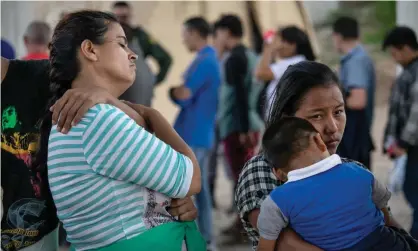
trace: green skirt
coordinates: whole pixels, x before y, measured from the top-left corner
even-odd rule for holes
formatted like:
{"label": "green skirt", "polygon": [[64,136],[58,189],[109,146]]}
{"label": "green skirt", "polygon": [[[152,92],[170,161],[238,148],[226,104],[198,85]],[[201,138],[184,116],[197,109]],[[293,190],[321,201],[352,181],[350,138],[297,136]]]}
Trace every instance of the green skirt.
{"label": "green skirt", "polygon": [[[195,222],[170,222],[151,229],[139,235],[127,240],[121,240],[108,246],[96,249],[93,251],[181,251],[183,243],[185,240],[188,251],[206,251],[206,243],[198,229]],[[72,247],[71,246],[72,251],[77,250]]]}

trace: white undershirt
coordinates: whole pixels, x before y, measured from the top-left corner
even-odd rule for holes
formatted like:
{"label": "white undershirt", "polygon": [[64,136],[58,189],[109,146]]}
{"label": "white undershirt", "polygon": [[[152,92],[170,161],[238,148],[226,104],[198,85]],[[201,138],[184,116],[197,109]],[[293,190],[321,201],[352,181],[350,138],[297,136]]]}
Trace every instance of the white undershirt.
{"label": "white undershirt", "polygon": [[270,108],[274,99],[274,94],[279,81],[282,76],[286,70],[289,66],[306,60],[305,56],[301,55],[297,55],[292,57],[282,59],[270,65],[270,68],[273,73],[274,77],[274,78],[270,83],[266,91],[267,98],[266,101],[265,113],[265,117],[267,120],[270,110]]}

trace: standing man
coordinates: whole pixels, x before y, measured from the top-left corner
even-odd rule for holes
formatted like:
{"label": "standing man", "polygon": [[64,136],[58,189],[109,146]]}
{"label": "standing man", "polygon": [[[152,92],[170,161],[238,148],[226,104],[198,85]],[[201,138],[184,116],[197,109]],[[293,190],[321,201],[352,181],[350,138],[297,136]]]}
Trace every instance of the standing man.
{"label": "standing man", "polygon": [[[1,183],[4,194],[3,201],[4,211],[1,224],[2,228],[1,235],[1,249],[5,251],[58,251],[58,219],[56,215],[56,209],[48,185],[46,173],[36,168],[32,164],[34,155],[36,152],[39,139],[39,121],[44,115],[47,110],[48,100],[50,96],[49,85],[49,62],[45,60],[31,60],[27,61],[17,60],[8,60],[1,57],[1,120],[2,124],[1,137]],[[67,92],[66,98],[70,98],[73,102],[66,102],[66,110],[61,113],[63,120],[67,117],[71,123],[74,114],[67,116],[63,113],[67,113],[70,109],[84,113],[96,103],[109,102],[110,95],[98,88],[85,89],[74,89]]]}
{"label": "standing man", "polygon": [[40,21],[34,21],[29,24],[26,30],[24,36],[24,43],[27,50],[27,55],[21,59],[26,60],[34,60],[49,59],[49,50],[48,46],[51,39],[51,30],[48,24],[44,22]]}
{"label": "standing man", "polygon": [[407,158],[405,170],[404,192],[405,196],[413,210],[413,220],[410,234],[416,239],[418,239],[418,43],[416,35],[413,30],[407,27],[395,27],[387,35],[383,43],[383,49],[389,51],[393,59],[403,67],[403,71],[398,77],[392,89],[389,113],[386,131],[388,136],[392,136],[395,139],[393,144],[388,149],[388,153],[394,157],[399,157],[407,153]]}
{"label": "standing man", "polygon": [[[257,61],[257,56],[242,44],[243,30],[242,22],[238,16],[232,15],[224,15],[215,23],[215,32],[219,44],[220,42],[229,53],[224,65],[225,83],[221,84],[220,99],[220,104],[218,116],[218,122],[220,138],[223,142],[225,155],[234,180],[234,188],[238,180],[239,175],[245,163],[254,155],[259,139],[259,134],[263,126],[263,122],[257,111],[257,104],[258,98],[263,86],[255,82],[253,74]],[[242,228],[240,220],[237,214],[237,219],[232,227],[226,231],[238,238],[240,237]]]}
{"label": "standing man", "polygon": [[208,45],[208,37],[210,34],[210,26],[207,21],[200,17],[194,17],[185,21],[183,25],[183,40],[185,45],[189,51],[198,53],[196,57],[184,74],[184,84],[170,89],[170,96],[173,102],[179,106],[181,110],[176,120],[174,127],[179,134],[193,150],[199,162],[202,178],[202,188],[200,193],[196,196],[197,206],[199,211],[198,220],[199,227],[207,243],[208,250],[215,250],[215,245],[213,239],[212,203],[209,185],[208,163],[210,155],[215,139],[215,124],[218,100],[218,92],[221,81],[220,78],[220,69],[215,49]]}
{"label": "standing man", "polygon": [[[139,64],[137,76],[139,76],[140,80],[136,80],[132,86],[121,96],[121,98],[135,103],[140,103],[149,106],[151,105],[151,101],[153,94],[153,88],[164,80],[172,63],[172,59],[168,52],[140,27],[133,27],[131,23],[132,13],[131,6],[126,2],[122,1],[113,3],[113,12],[126,31],[129,27],[131,35],[131,38],[128,42],[129,47],[141,57],[143,62],[148,56],[153,57],[157,62],[159,66],[159,71],[154,80],[148,77],[150,74],[154,75],[151,71],[146,62]],[[140,77],[143,75],[146,77]]]}
{"label": "standing man", "polygon": [[134,29],[127,24],[122,23],[121,25],[124,31],[128,41],[128,46],[134,53],[138,55],[136,62],[136,76],[134,82],[119,98],[133,103],[145,105],[150,107],[152,103],[154,83],[155,83],[155,77],[148,65],[144,57],[144,55],[139,43],[137,37],[134,36]]}
{"label": "standing man", "polygon": [[49,74],[48,60],[31,61],[7,60],[1,57],[1,108],[2,112],[1,117],[2,124],[1,137],[1,185],[4,192],[3,200],[4,212],[1,224],[1,249],[5,251],[15,251],[19,250],[30,251],[58,251],[58,219],[56,215],[56,209],[44,175],[32,166],[32,159],[35,153],[39,135],[38,121],[46,111],[46,107],[49,96]]}
{"label": "standing man", "polygon": [[372,60],[359,40],[359,27],[356,20],[350,17],[341,17],[336,20],[333,25],[333,34],[332,36],[335,47],[342,56],[341,61],[340,80],[343,86],[346,96],[346,108],[347,122],[343,138],[338,149],[338,153],[343,157],[352,159],[358,161],[371,169],[371,152],[374,148],[371,136],[371,130],[373,118],[375,83],[375,70]]}

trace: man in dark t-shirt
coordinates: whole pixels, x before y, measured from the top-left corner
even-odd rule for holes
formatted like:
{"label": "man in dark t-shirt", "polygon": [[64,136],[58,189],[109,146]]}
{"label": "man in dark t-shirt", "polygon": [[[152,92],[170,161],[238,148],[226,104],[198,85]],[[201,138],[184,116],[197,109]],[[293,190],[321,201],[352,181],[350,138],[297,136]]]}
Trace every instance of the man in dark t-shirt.
{"label": "man in dark t-shirt", "polygon": [[[213,25],[218,42],[229,52],[229,57],[225,60],[224,69],[224,82],[221,86],[220,91],[218,118],[219,134],[224,146],[224,153],[235,183],[237,182],[243,166],[255,153],[259,140],[259,136],[263,123],[257,112],[257,99],[262,87],[253,81],[252,74],[256,59],[256,55],[242,44],[243,30],[243,26],[239,17],[234,15],[224,15]],[[236,220],[232,228],[226,229],[225,234],[235,234],[239,239],[241,236],[240,218],[237,216]]]}
{"label": "man in dark t-shirt", "polygon": [[[32,165],[32,161],[37,148],[39,137],[39,122],[47,110],[47,103],[50,95],[49,88],[49,62],[45,60],[33,61],[8,60],[1,57],[2,78],[1,87],[2,130],[1,135],[1,164],[2,168],[1,183],[4,194],[2,202],[4,208],[1,226],[1,249],[7,251],[21,250],[28,251],[58,251],[58,237],[56,209],[48,186],[46,170],[36,170]],[[83,100],[83,105],[78,110],[85,111],[96,103],[105,102],[107,94],[96,89],[83,89],[70,92],[66,96]]]}
{"label": "man in dark t-shirt", "polygon": [[47,185],[46,175],[35,169],[31,166],[33,156],[36,150],[39,134],[37,123],[45,110],[48,97],[48,60],[37,63],[33,61],[24,62],[20,61],[10,61],[7,72],[1,84],[1,119],[2,123],[1,142],[1,163],[2,169],[1,182],[4,193],[3,200],[4,212],[2,220],[1,245],[2,249],[7,251],[18,250],[32,245],[56,229],[58,224],[55,208]]}

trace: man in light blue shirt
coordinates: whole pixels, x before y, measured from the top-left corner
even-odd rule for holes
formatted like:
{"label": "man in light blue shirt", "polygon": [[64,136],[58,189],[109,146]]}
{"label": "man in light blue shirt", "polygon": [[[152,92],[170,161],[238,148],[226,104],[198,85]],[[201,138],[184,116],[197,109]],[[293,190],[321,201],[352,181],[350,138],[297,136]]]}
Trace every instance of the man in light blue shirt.
{"label": "man in light blue shirt", "polygon": [[333,38],[334,44],[337,49],[342,55],[341,62],[340,79],[346,95],[346,108],[347,122],[343,139],[339,147],[338,152],[341,156],[358,161],[370,169],[371,168],[370,153],[373,149],[373,143],[371,137],[374,104],[375,82],[375,71],[373,61],[359,41],[359,28],[356,20],[349,17],[341,17],[333,24]]}
{"label": "man in light blue shirt", "polygon": [[175,87],[170,90],[170,96],[173,102],[179,106],[181,110],[176,120],[174,127],[179,134],[193,150],[200,164],[202,179],[202,188],[200,193],[196,196],[198,211],[199,209],[198,224],[200,229],[208,244],[208,250],[214,250],[214,246],[212,228],[213,223],[212,218],[212,207],[208,177],[208,162],[215,138],[215,125],[218,101],[218,92],[221,81],[221,77],[220,68],[215,49],[208,45],[208,37],[210,33],[210,25],[202,17],[196,17],[188,19],[184,22],[183,33],[183,38],[185,46],[192,52],[197,52],[197,55],[183,76],[184,80],[184,84],[178,87]]}

